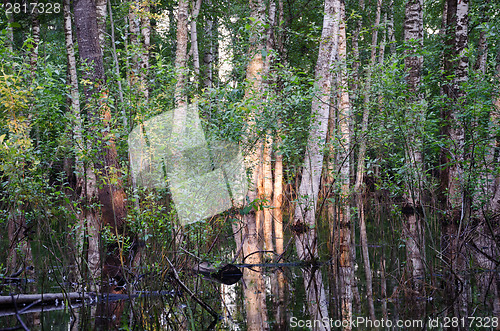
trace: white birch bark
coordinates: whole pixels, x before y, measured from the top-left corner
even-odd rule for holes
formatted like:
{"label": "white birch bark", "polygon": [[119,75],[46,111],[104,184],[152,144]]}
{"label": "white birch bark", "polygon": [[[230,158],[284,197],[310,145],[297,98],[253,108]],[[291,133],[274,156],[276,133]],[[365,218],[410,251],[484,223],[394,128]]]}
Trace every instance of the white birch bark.
{"label": "white birch bark", "polygon": [[[295,210],[293,227],[295,232],[296,248],[299,259],[305,261],[315,261],[318,257],[317,246],[316,213],[324,155],[323,151],[327,133],[331,99],[333,75],[331,70],[333,62],[337,58],[338,46],[338,36],[340,17],[340,2],[333,0],[325,0],[323,27],[315,75],[315,79],[319,94],[313,99],[312,108],[312,118],[302,173],[302,178],[299,188],[297,204]],[[304,282],[306,289],[306,298],[311,319],[320,320],[328,317],[328,304],[321,273],[313,268],[304,269]],[[318,330],[329,330],[329,325],[320,324]]]}
{"label": "white birch bark", "polygon": [[411,126],[408,131],[407,146],[407,157],[411,165],[406,187],[404,211],[407,221],[403,228],[403,232],[406,238],[407,265],[408,273],[411,277],[409,296],[409,300],[412,304],[412,315],[416,318],[423,317],[426,302],[421,299],[424,295],[424,268],[422,250],[424,246],[424,241],[421,214],[419,214],[422,204],[421,190],[423,186],[424,174],[422,151],[423,147],[421,136],[419,132],[420,124],[425,119],[424,109],[420,102],[422,96],[419,91],[423,61],[423,57],[416,54],[423,45],[423,0],[411,0],[406,5],[404,33],[405,42],[412,46],[406,51],[405,66],[407,73],[407,85],[409,93],[409,106],[407,117]]}
{"label": "white birch bark", "polygon": [[198,18],[202,3],[202,0],[193,0],[192,7],[193,7],[192,11],[191,20],[191,32],[190,30],[191,38],[191,52],[193,59],[193,65],[195,76],[195,81],[198,81],[200,76],[200,62],[198,46],[197,22],[197,18]]}

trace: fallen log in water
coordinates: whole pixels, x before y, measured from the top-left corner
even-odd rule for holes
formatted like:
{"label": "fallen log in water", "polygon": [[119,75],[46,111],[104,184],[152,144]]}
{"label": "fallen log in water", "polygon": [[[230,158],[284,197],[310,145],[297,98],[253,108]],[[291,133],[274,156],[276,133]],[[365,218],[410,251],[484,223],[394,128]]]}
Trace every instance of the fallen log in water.
{"label": "fallen log in water", "polygon": [[8,296],[0,296],[0,305],[6,306],[11,306],[15,304],[31,304],[35,302],[42,303],[46,303],[58,301],[64,302],[65,301],[71,301],[91,299],[90,294],[86,293],[72,292],[67,293],[53,293],[31,294],[16,294]]}
{"label": "fallen log in water", "polygon": [[219,268],[216,268],[207,262],[202,262],[191,269],[196,273],[200,274],[210,279],[217,281],[226,285],[232,285],[236,283],[241,279],[243,274],[240,269],[235,266],[231,264],[227,264]]}

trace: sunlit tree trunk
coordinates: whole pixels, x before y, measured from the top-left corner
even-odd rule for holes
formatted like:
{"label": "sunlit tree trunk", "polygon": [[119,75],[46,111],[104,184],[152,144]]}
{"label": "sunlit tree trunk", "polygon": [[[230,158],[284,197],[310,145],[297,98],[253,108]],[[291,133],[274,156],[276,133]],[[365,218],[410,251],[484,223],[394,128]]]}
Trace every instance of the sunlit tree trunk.
{"label": "sunlit tree trunk", "polygon": [[[283,156],[275,149],[274,176],[273,201],[273,215],[275,244],[275,252],[277,257],[281,257],[284,251],[284,242],[283,219],[282,209],[283,203]],[[278,269],[275,274],[277,290],[273,290],[274,296],[274,300],[276,312],[276,320],[277,330],[286,330],[288,325],[287,314],[288,309],[285,305],[287,284],[282,270]]]}
{"label": "sunlit tree trunk", "polygon": [[[244,97],[254,100],[249,101],[254,102],[256,111],[260,111],[261,106],[259,102],[262,95],[262,78],[264,66],[262,55],[262,50],[264,46],[261,32],[264,19],[265,7],[262,0],[250,1],[251,15],[255,20],[253,23],[259,32],[251,35],[250,40],[250,49],[251,59],[247,67],[246,78],[249,84]],[[247,321],[247,326],[248,330],[269,330],[269,325],[267,322],[267,311],[265,299],[265,286],[261,267],[257,267],[252,270],[248,269],[244,271],[243,279],[246,286],[244,290]],[[262,263],[262,255],[260,251],[258,233],[257,211],[252,210],[249,214],[243,216],[243,229],[244,236],[242,244],[242,248],[246,263],[257,264]],[[252,174],[248,194],[248,201],[253,202],[258,196],[259,174],[262,164],[262,146],[263,142],[259,139],[256,146],[249,146],[250,150],[246,156],[245,161]],[[250,114],[249,127],[255,126],[255,118],[259,114]]]}
{"label": "sunlit tree trunk", "polygon": [[367,147],[366,135],[368,131],[368,125],[370,109],[370,98],[372,71],[376,63],[376,50],[378,35],[378,29],[380,22],[382,0],[378,0],[377,5],[376,16],[372,35],[370,65],[367,70],[366,77],[366,84],[364,87],[364,103],[360,137],[355,188],[358,211],[358,215],[360,226],[360,236],[366,281],[367,301],[370,318],[376,320],[373,298],[373,291],[372,274],[369,255],[367,238],[365,212],[365,204],[364,197],[366,189],[364,184],[366,151]]}
{"label": "sunlit tree trunk", "polygon": [[[263,65],[263,87],[266,99],[270,91],[270,84],[271,80],[270,73],[273,60],[274,48],[274,34],[276,11],[276,6],[275,1],[271,0],[269,5],[266,34],[265,39],[266,56]],[[272,137],[266,135],[265,141],[263,143],[262,170],[263,192],[260,194],[262,199],[267,200],[266,206],[270,206],[272,201],[273,187],[272,164],[272,148],[273,144]],[[268,207],[264,207],[263,214],[263,229],[265,245],[265,250],[270,253],[266,256],[271,257],[271,252],[274,251],[273,238],[273,210]]]}
{"label": "sunlit tree trunk", "polygon": [[[312,106],[312,119],[305,156],[301,182],[299,188],[297,204],[295,210],[293,228],[296,241],[296,248],[299,259],[303,261],[314,261],[318,260],[316,221],[316,213],[324,155],[323,151],[326,140],[329,119],[333,77],[332,66],[338,55],[338,38],[340,15],[340,2],[335,0],[326,0],[324,6],[324,13],[323,26],[318,57],[315,72],[315,80],[318,91],[318,97],[313,99]],[[311,319],[318,320],[328,317],[328,305],[321,272],[314,268],[303,268],[307,304]],[[319,330],[329,329],[329,325],[320,324]]]}
{"label": "sunlit tree trunk", "polygon": [[442,198],[443,206],[446,212],[442,222],[442,246],[444,260],[449,269],[446,281],[446,288],[449,300],[449,305],[453,309],[448,314],[460,318],[467,318],[470,295],[470,284],[469,277],[466,273],[467,261],[466,254],[463,243],[463,232],[467,227],[469,216],[470,202],[465,175],[466,147],[464,123],[461,117],[461,110],[465,104],[465,93],[461,84],[467,80],[468,60],[467,56],[468,38],[468,0],[447,0],[447,42],[451,47],[445,54],[444,68],[446,77],[455,77],[443,88],[449,100],[443,115],[446,124],[443,128],[443,133],[450,141],[449,147],[442,150],[442,159],[443,169],[441,173],[441,189],[444,194]]}
{"label": "sunlit tree trunk", "polygon": [[420,125],[425,118],[424,109],[420,102],[422,98],[420,91],[421,72],[423,63],[423,57],[417,54],[423,45],[423,0],[412,0],[407,3],[404,31],[405,42],[411,47],[406,51],[405,67],[408,74],[407,79],[407,84],[409,95],[408,103],[410,107],[407,111],[407,117],[410,125],[407,136],[407,158],[411,165],[404,196],[405,200],[403,208],[403,212],[406,217],[406,224],[402,227],[406,239],[407,273],[410,278],[410,291],[407,291],[413,317],[418,318],[424,317],[425,301],[421,299],[424,295],[423,291],[424,279],[424,268],[422,251],[424,246],[421,207],[422,209],[422,192],[424,173],[422,151],[423,147],[421,135],[419,131]]}

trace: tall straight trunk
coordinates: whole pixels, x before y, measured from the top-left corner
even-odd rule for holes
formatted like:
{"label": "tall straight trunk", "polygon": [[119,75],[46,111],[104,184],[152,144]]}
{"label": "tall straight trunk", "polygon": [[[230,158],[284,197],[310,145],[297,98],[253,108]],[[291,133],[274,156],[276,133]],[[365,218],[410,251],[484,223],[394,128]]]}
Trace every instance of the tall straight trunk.
{"label": "tall straight trunk", "polygon": [[[32,36],[33,40],[31,52],[30,57],[30,70],[31,74],[30,78],[32,83],[34,81],[37,69],[38,57],[39,52],[40,34],[40,23],[38,10],[36,6],[32,14]],[[39,2],[35,2],[36,4]]]}
{"label": "tall straight trunk", "polygon": [[[137,85],[138,81],[138,76],[140,69],[139,58],[138,53],[140,48],[139,44],[140,40],[140,20],[138,16],[139,6],[136,0],[130,2],[128,17],[129,35],[130,40],[131,60],[130,66],[131,67],[127,66],[127,75],[129,80],[129,84],[132,89]],[[127,57],[126,57],[128,62],[128,55]]]}
{"label": "tall straight trunk", "polygon": [[[462,232],[466,227],[469,217],[470,201],[467,190],[467,184],[465,176],[466,146],[464,124],[461,118],[461,111],[465,102],[465,92],[460,85],[467,80],[468,60],[466,55],[468,43],[468,0],[447,0],[446,22],[448,42],[451,48],[445,55],[444,69],[447,76],[452,75],[454,79],[443,87],[449,101],[442,118],[449,124],[443,128],[444,134],[451,142],[451,147],[442,150],[442,163],[444,167],[441,173],[441,192],[446,192],[442,198],[443,206],[446,212],[443,218],[442,227],[443,256],[450,269],[446,282],[446,287],[452,309],[449,313],[459,318],[468,318],[468,310],[470,282],[466,273],[466,254],[462,240]],[[459,289],[457,284],[461,284]]]}
{"label": "tall straight trunk", "polygon": [[[215,24],[214,20],[211,15],[205,18],[204,25],[204,34],[207,41],[206,42],[205,51],[203,57],[203,87],[207,89],[212,88],[213,84],[213,65],[215,49],[214,38]],[[209,7],[211,13],[212,5],[212,0],[206,0],[205,4]]]}
{"label": "tall straight trunk", "polygon": [[140,8],[141,12],[140,19],[140,31],[142,39],[140,56],[141,58],[140,64],[140,68],[141,90],[143,94],[146,101],[149,99],[149,91],[148,78],[150,66],[149,55],[151,45],[151,38],[150,9],[150,5],[148,1],[142,1]]}
{"label": "tall straight trunk", "polygon": [[106,38],[106,30],[107,8],[107,0],[95,0],[96,11],[97,17],[98,31],[99,39],[99,43],[101,46],[101,52],[103,52]]}
{"label": "tall straight trunk", "polygon": [[423,231],[421,216],[422,200],[421,192],[423,185],[424,172],[422,151],[423,147],[422,139],[419,133],[419,125],[425,117],[423,106],[419,102],[422,98],[420,91],[421,72],[424,58],[416,53],[423,47],[423,0],[410,0],[406,6],[404,33],[405,42],[412,46],[406,51],[405,68],[408,73],[407,84],[409,95],[408,105],[410,105],[407,116],[411,125],[407,137],[407,157],[411,166],[406,188],[403,210],[407,220],[403,230],[406,239],[407,273],[410,277],[411,290],[407,291],[410,304],[412,317],[418,318],[423,316],[425,307],[425,301],[421,299],[424,295],[424,267],[422,250],[424,246]]}
{"label": "tall straight trunk", "polygon": [[111,36],[112,54],[113,56],[115,73],[117,81],[120,105],[119,107],[121,110],[122,119],[123,127],[128,130],[128,120],[126,114],[124,100],[121,76],[119,62],[116,49],[115,40],[115,32],[113,15],[112,10],[111,1],[107,0],[109,10],[109,14],[111,27]]}
{"label": "tall straight trunk", "polygon": [[396,43],[394,29],[394,0],[390,0],[388,5],[388,9],[389,13],[388,15],[387,30],[390,48],[390,54],[392,55],[396,53]]}
{"label": "tall straight trunk", "polygon": [[478,53],[475,65],[474,64],[474,69],[484,75],[486,73],[488,50],[487,36],[485,31],[481,31],[480,33],[480,37],[478,43]]}
{"label": "tall straight trunk", "polygon": [[14,41],[13,26],[14,21],[13,18],[13,14],[7,11],[5,11],[5,13],[7,20],[6,35],[7,33],[7,41],[6,45],[9,52],[11,55],[13,52]]}
{"label": "tall straight trunk", "polygon": [[[297,204],[295,209],[293,226],[296,242],[296,248],[299,259],[305,261],[314,261],[318,260],[316,222],[316,213],[324,155],[323,150],[327,134],[330,110],[330,102],[332,90],[333,75],[331,71],[332,66],[337,57],[338,51],[338,36],[340,16],[340,0],[325,0],[323,27],[320,42],[320,47],[315,72],[315,80],[318,90],[318,98],[313,99],[312,106],[312,118],[302,173],[302,178],[299,189]],[[328,317],[328,305],[321,272],[313,268],[303,268],[306,298],[311,319],[318,320]],[[329,325],[321,325],[317,329],[322,330],[329,329]]]}
{"label": "tall straight trunk", "polygon": [[[361,14],[357,22],[355,30],[353,35],[352,42],[352,48],[353,56],[354,60],[352,65],[353,77],[352,89],[356,98],[359,98],[360,93],[359,82],[360,54],[359,45],[359,41],[363,23],[362,18],[365,7],[364,0],[359,0],[360,14]],[[361,311],[361,299],[357,283],[356,277],[354,277],[352,287],[354,302],[357,311]],[[353,221],[351,224],[351,259],[353,262],[357,260],[356,255],[356,238],[355,225]],[[354,173],[355,162],[351,162],[350,166],[351,168],[350,173]],[[354,207],[357,203],[357,195],[356,195],[352,205]],[[351,130],[352,132],[355,126],[351,124]],[[356,190],[354,193],[356,194]]]}
{"label": "tall straight trunk", "polygon": [[366,85],[364,88],[364,106],[359,145],[358,160],[355,188],[354,189],[357,195],[358,214],[360,225],[360,236],[364,266],[366,280],[367,302],[371,320],[376,320],[373,298],[373,291],[372,274],[369,255],[367,237],[365,213],[365,193],[366,189],[364,185],[366,151],[367,147],[366,137],[368,130],[368,125],[370,109],[370,96],[372,73],[373,68],[376,62],[376,50],[381,13],[382,0],[378,0],[377,3],[376,17],[372,34],[371,51],[370,64],[367,70],[366,77]]}
{"label": "tall straight trunk", "polygon": [[[272,152],[272,142],[270,138],[264,142],[263,155],[262,166],[263,188],[263,193],[261,198],[268,202],[265,202],[266,206],[270,206],[272,202],[273,187],[272,166],[272,160],[271,156]],[[263,231],[264,233],[265,250],[268,252],[267,256],[271,257],[274,250],[273,239],[273,209],[268,207],[264,207]]]}
{"label": "tall straight trunk", "polygon": [[[83,148],[84,144],[83,133],[83,128],[80,110],[80,98],[78,86],[78,82],[75,53],[74,49],[72,25],[71,15],[70,0],[64,0],[63,6],[64,16],[63,15],[64,25],[66,51],[68,66],[70,97],[70,103],[71,114],[73,115],[72,132],[73,142],[74,140],[76,186],[77,190],[83,190],[83,183],[85,175],[85,171],[83,157]],[[85,221],[83,217],[80,217],[78,227],[76,239],[76,246],[77,250],[76,254],[80,257],[82,256],[84,247],[84,237]],[[83,265],[83,260],[78,257],[78,267],[81,269]]]}
{"label": "tall straight trunk", "polygon": [[[337,156],[337,163],[340,168],[340,195],[338,241],[338,259],[337,263],[338,271],[340,295],[340,307],[342,319],[348,325],[347,321],[352,319],[353,294],[352,287],[354,279],[354,275],[351,258],[351,224],[350,201],[350,167],[351,129],[350,121],[351,117],[351,109],[348,88],[348,80],[346,64],[347,56],[346,26],[345,19],[345,3],[341,0],[340,13],[339,43],[339,64],[341,65],[340,76],[340,95],[338,116],[339,130],[342,141],[340,150]],[[343,330],[351,330],[350,325]]]}
{"label": "tall straight trunk", "polygon": [[177,106],[180,107],[187,104],[186,84],[187,82],[187,57],[188,35],[187,19],[188,17],[189,0],[180,0],[178,9],[177,32],[177,43],[175,64],[177,80],[175,88],[175,101]]}
{"label": "tall straight trunk", "polygon": [[200,62],[198,46],[197,22],[197,20],[199,15],[202,3],[202,0],[193,0],[192,4],[191,25],[191,52],[193,59],[193,65],[195,76],[195,82],[199,81],[200,75]]}
{"label": "tall straight trunk", "polygon": [[[275,1],[271,0],[269,3],[269,7],[267,23],[268,26],[265,35],[265,42],[266,56],[264,60],[262,73],[263,77],[263,86],[265,98],[268,96],[271,78],[269,76],[273,60],[274,44],[274,30],[276,22],[276,6]],[[273,188],[272,165],[272,150],[273,142],[271,137],[266,137],[264,143],[262,161],[262,181],[263,181],[261,197],[267,201],[266,205],[270,207],[272,200]],[[263,207],[263,229],[265,245],[265,250],[269,252],[267,255],[271,258],[271,252],[274,251],[273,242],[273,210],[268,207]]]}
{"label": "tall straight trunk", "polygon": [[[86,199],[92,202],[96,193],[101,206],[99,215],[95,207],[87,212],[89,233],[91,237],[99,236],[98,232],[105,226],[109,226],[117,238],[125,234],[126,211],[125,200],[125,195],[122,184],[116,148],[113,135],[110,131],[111,116],[110,109],[107,103],[107,91],[104,85],[105,81],[104,73],[103,58],[99,41],[99,34],[96,7],[92,0],[76,0],[74,4],[75,23],[80,57],[83,63],[92,69],[86,74],[86,78],[94,82],[93,86],[88,86],[84,89],[88,110],[91,134],[94,137],[99,137],[98,132],[102,132],[102,138],[95,138],[92,142],[91,148],[95,148],[98,152],[92,166],[88,171]],[[121,268],[124,262],[121,254],[123,242],[117,241],[118,250],[111,250],[104,259],[104,277],[119,279],[123,277]],[[96,267],[101,261],[89,261],[90,267]]]}
{"label": "tall straight trunk", "polygon": [[[250,49],[251,59],[247,67],[246,78],[249,85],[244,96],[256,100],[256,109],[260,112],[261,104],[258,102],[262,96],[263,83],[262,78],[264,67],[262,52],[264,45],[262,37],[262,22],[264,22],[265,4],[260,0],[252,0],[250,3],[251,15],[255,20],[253,23],[259,32],[251,35],[250,40]],[[265,297],[265,286],[261,267],[257,267],[252,270],[245,270],[243,277],[244,282],[247,286],[244,291],[245,298],[248,330],[269,330]],[[258,236],[259,230],[257,216],[258,211],[252,211],[248,214],[244,215],[243,222],[245,237],[242,242],[243,252],[247,263],[258,264],[262,262],[262,257],[260,251]],[[251,202],[258,198],[259,174],[262,167],[262,150],[263,142],[259,139],[256,144],[257,144],[246,157],[246,161],[248,168],[252,170],[250,186],[248,193],[248,200]],[[250,114],[249,127],[255,126],[255,118],[259,114]]]}
{"label": "tall straight trunk", "polygon": [[[278,258],[280,258],[284,251],[284,242],[283,219],[282,209],[283,203],[283,156],[277,152],[275,147],[274,177],[273,200],[273,218],[274,226],[275,248],[275,252]],[[287,317],[286,314],[287,310],[285,305],[286,281],[282,270],[278,270],[275,274],[276,277],[277,289],[272,292],[275,293],[274,300],[276,312],[276,330],[286,330],[288,325]]]}

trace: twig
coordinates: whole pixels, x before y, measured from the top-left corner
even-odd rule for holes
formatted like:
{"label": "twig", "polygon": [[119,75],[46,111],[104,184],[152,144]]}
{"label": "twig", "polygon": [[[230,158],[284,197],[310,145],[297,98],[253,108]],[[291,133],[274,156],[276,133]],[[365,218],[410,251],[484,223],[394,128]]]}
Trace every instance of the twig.
{"label": "twig", "polygon": [[192,298],[213,316],[217,319],[220,315],[216,312],[209,306],[204,302],[197,297],[185,284],[181,281],[175,268],[169,259],[165,255],[165,259],[172,269],[174,278],[184,291],[188,293],[190,296]]}

